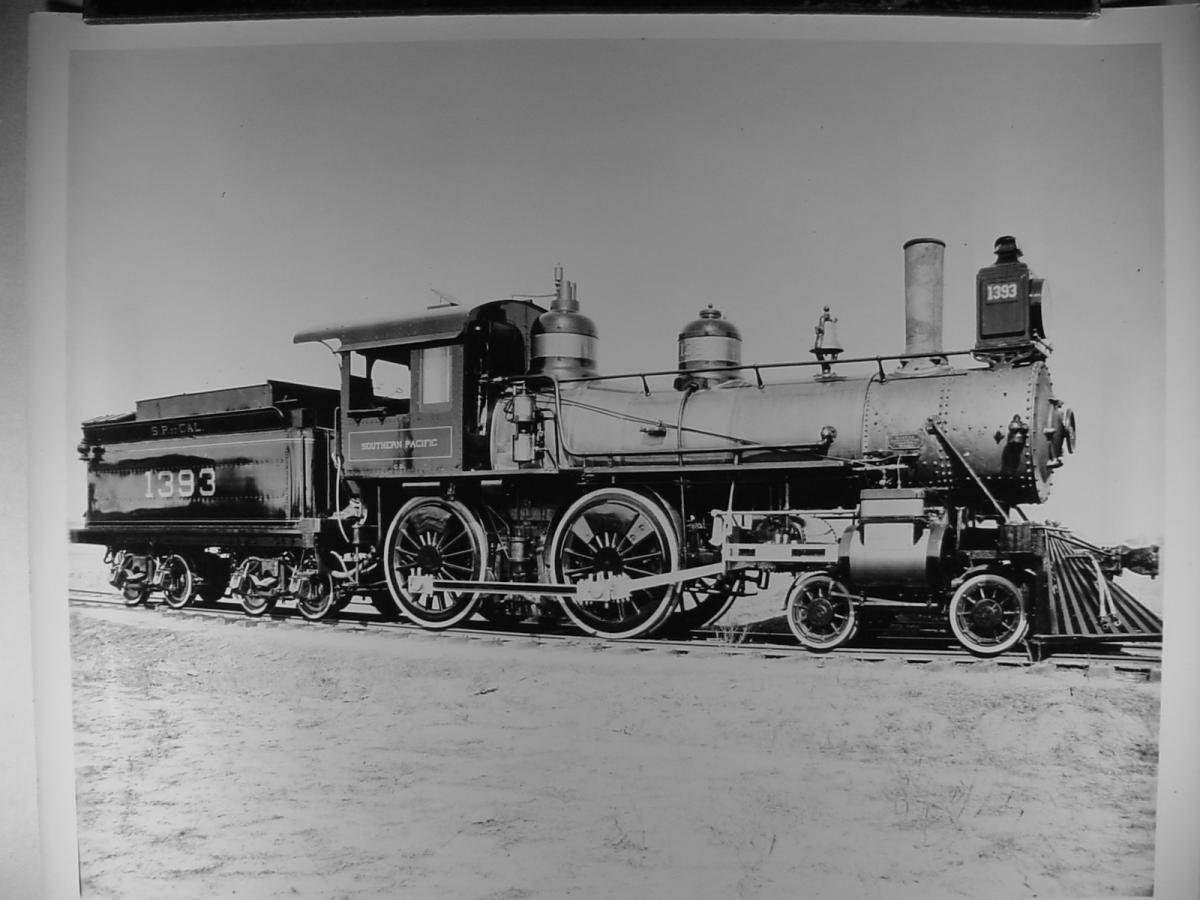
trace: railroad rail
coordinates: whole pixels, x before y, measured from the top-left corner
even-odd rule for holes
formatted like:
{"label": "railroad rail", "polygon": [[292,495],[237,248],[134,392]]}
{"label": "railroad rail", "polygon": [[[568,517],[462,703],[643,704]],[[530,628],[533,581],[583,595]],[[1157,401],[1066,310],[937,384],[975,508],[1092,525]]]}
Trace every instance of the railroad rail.
{"label": "railroad rail", "polygon": [[686,637],[613,640],[587,635],[564,625],[545,626],[538,624],[501,625],[482,622],[445,631],[433,631],[415,624],[381,618],[370,603],[356,599],[335,618],[319,622],[306,621],[296,610],[281,608],[261,617],[247,617],[240,605],[223,602],[175,610],[163,604],[128,605],[118,593],[71,588],[68,592],[69,604],[82,607],[118,607],[135,614],[156,613],[173,617],[235,622],[247,627],[276,627],[293,623],[296,627],[333,628],[345,631],[414,634],[433,639],[552,644],[583,647],[593,652],[613,651],[634,653],[655,652],[679,656],[729,655],[776,659],[810,659],[821,665],[832,659],[866,664],[892,661],[917,666],[1035,668],[1040,671],[1073,671],[1088,674],[1108,674],[1136,681],[1157,681],[1161,674],[1161,645],[1144,643],[1106,644],[1086,652],[1057,652],[1049,659],[1035,660],[1032,655],[1012,652],[988,660],[975,657],[956,645],[950,637],[921,635],[877,636],[870,645],[842,646],[826,652],[814,652],[787,640],[790,634],[784,625],[771,629],[771,621],[700,629]]}

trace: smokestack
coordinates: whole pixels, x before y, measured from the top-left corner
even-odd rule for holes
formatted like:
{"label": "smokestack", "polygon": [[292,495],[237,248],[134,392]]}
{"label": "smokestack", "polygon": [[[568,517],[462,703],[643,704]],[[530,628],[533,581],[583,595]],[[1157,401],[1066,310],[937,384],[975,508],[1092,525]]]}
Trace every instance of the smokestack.
{"label": "smokestack", "polygon": [[[905,278],[906,354],[920,353],[937,354],[942,351],[943,291],[945,242],[931,238],[918,238],[906,242],[903,247],[905,258]],[[922,368],[944,364],[944,360],[918,360],[905,360],[902,369]]]}

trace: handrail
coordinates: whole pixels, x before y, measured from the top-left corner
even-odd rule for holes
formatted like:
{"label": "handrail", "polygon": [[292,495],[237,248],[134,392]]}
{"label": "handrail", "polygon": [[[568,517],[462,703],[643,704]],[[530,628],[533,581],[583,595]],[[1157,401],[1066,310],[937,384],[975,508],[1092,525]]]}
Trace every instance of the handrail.
{"label": "handrail", "polygon": [[[493,381],[500,384],[516,384],[542,379],[553,382],[557,385],[608,381],[624,379],[638,379],[642,381],[643,391],[649,394],[648,377],[691,375],[754,371],[759,388],[765,386],[760,373],[764,370],[795,368],[809,368],[832,364],[830,360],[798,360],[778,363],[753,363],[734,366],[717,366],[695,369],[672,369],[580,376],[565,378],[549,373],[524,374],[504,377]],[[875,363],[879,368],[882,376],[882,362],[924,359],[943,359],[951,357],[973,355],[974,350],[945,351],[864,356],[836,360],[836,364]]]}
{"label": "handrail", "polygon": [[[286,412],[279,407],[285,404],[281,402],[264,406],[232,410],[222,410],[139,419],[132,419],[127,421],[111,423],[117,425],[138,424],[136,425],[166,423],[183,420],[196,420],[221,417],[249,417],[256,414],[260,415],[273,413],[281,422],[287,420]],[[299,401],[288,401],[289,405],[297,405]]]}
{"label": "handrail", "polygon": [[[740,456],[741,452],[757,450],[772,452],[802,452],[815,454],[823,442],[771,445],[755,443],[735,436],[725,435],[685,426],[683,430],[733,442],[734,446],[723,448],[671,448],[633,449],[616,452],[612,451],[579,451],[572,448],[562,427],[564,402],[561,394],[559,378],[550,376],[553,391],[554,419],[560,425],[556,430],[555,451],[560,451],[569,458],[574,458],[586,465],[588,460],[632,456],[667,456],[686,453],[713,453],[730,452]],[[580,404],[574,404],[580,408],[637,423],[674,428],[679,426],[663,422],[653,421],[612,411]],[[556,458],[556,466],[561,463]]]}
{"label": "handrail", "polygon": [[[758,389],[765,387],[761,371],[788,368],[809,368],[822,365],[822,361],[799,360],[790,362],[751,364],[730,367],[718,366],[687,370],[679,369],[562,378],[552,373],[527,373],[486,380],[495,388],[540,381],[549,383],[553,396],[553,417],[559,424],[555,446],[556,466],[562,466],[557,457],[560,452],[585,464],[589,459],[661,455],[682,454],[678,448],[674,450],[578,451],[571,448],[562,429],[564,400],[561,387],[566,384],[584,384],[633,378],[640,380],[644,395],[651,395],[648,378],[653,377],[735,372],[749,370],[755,373]],[[690,432],[729,441],[735,446],[724,448],[705,448],[704,453],[732,452],[739,463],[742,452],[757,450],[772,452],[801,452],[819,455],[819,449],[827,443],[823,441],[773,445],[756,443],[736,436],[719,434],[700,429],[647,420],[601,408],[574,403],[579,408],[644,424]],[[973,350],[960,350],[929,353],[908,353],[843,359],[841,363],[875,363],[879,368],[879,379],[885,379],[882,366],[884,361],[903,361],[917,359],[945,359],[952,356],[972,355]],[[839,460],[852,466],[856,460]]]}
{"label": "handrail", "polygon": [[[574,457],[584,462],[590,459],[613,459],[617,457],[682,456],[686,454],[708,454],[728,452],[739,456],[747,451],[782,452],[800,452],[818,455],[819,448],[826,445],[823,441],[783,444],[765,444],[738,437],[696,428],[647,419],[572,401],[564,401],[555,379],[554,386],[556,420],[560,423],[557,442],[568,457]],[[734,446],[711,448],[668,448],[628,449],[620,451],[579,451],[572,449],[566,439],[565,430],[561,427],[564,402],[586,411],[608,415],[630,422],[677,429],[678,433],[687,432],[731,442]]]}

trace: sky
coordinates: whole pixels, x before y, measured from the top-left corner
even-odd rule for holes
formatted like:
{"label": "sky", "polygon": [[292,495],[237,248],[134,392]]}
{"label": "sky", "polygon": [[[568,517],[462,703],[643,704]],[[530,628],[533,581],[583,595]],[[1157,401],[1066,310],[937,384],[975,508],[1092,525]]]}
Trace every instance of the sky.
{"label": "sky", "polygon": [[[63,447],[74,448],[83,418],[132,410],[137,399],[280,379],[335,385],[335,359],[319,344],[292,345],[293,333],[312,326],[417,313],[447,292],[467,305],[514,294],[546,294],[559,263],[600,332],[600,369],[609,372],[673,367],[678,330],[711,303],[742,330],[745,361],[806,360],[821,307],[831,306],[848,356],[903,352],[903,243],[917,236],[946,241],[944,348],[967,349],[974,343],[974,274],[992,261],[995,237],[1015,234],[1032,269],[1052,285],[1045,315],[1054,388],[1079,417],[1079,450],[1055,476],[1050,502],[1029,512],[1102,543],[1163,535],[1164,151],[1160,49],[1154,44],[1075,46],[961,42],[787,39],[678,39],[446,40],[76,51],[70,60],[66,271],[68,398]],[[82,465],[64,451],[64,464],[82,486]]]}

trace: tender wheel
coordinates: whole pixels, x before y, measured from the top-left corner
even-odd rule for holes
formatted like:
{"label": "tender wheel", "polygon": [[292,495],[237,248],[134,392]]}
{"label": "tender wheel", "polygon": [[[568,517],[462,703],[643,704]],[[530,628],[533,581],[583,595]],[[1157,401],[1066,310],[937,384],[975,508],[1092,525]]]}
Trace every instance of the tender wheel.
{"label": "tender wheel", "polygon": [[689,632],[711,625],[723,616],[730,608],[737,596],[734,580],[724,577],[712,576],[683,584],[677,606],[671,613],[662,631],[685,636]]}
{"label": "tender wheel", "polygon": [[151,571],[142,567],[142,558],[128,554],[121,563],[120,574],[121,593],[126,606],[135,606],[141,604],[147,599],[150,591],[149,584]]}
{"label": "tender wheel", "polygon": [[144,585],[127,585],[122,588],[122,596],[126,606],[135,606],[145,601],[149,593],[149,589]]}
{"label": "tender wheel", "polygon": [[482,596],[476,592],[435,591],[424,595],[411,592],[408,585],[410,575],[425,574],[446,579],[476,581],[482,580],[485,572],[487,540],[482,524],[472,512],[461,502],[430,497],[418,497],[406,502],[396,514],[386,535],[384,547],[385,571],[390,593],[405,615],[425,628],[438,629],[450,627],[469,617],[475,610]]}
{"label": "tender wheel", "polygon": [[857,630],[857,616],[853,598],[842,584],[825,573],[811,573],[797,578],[789,590],[786,599],[786,616],[788,625],[802,646],[812,651],[827,652],[850,641]]}
{"label": "tender wheel", "polygon": [[973,655],[987,657],[999,655],[1014,647],[1026,637],[1029,625],[1021,590],[1010,580],[1000,575],[984,573],[967,578],[953,595],[948,608],[949,623],[955,638]]}
{"label": "tender wheel", "polygon": [[337,596],[332,575],[327,569],[320,573],[308,578],[301,592],[297,598],[297,607],[302,616],[311,621],[319,621],[331,613],[337,605]]}
{"label": "tender wheel", "polygon": [[[670,512],[661,501],[623,488],[603,488],[592,492],[575,501],[558,519],[546,550],[554,581],[571,584],[592,576],[623,575],[634,578],[673,571],[679,568],[680,552],[677,527]],[[629,598],[612,601],[590,601],[563,597],[560,602],[567,616],[585,632],[611,638],[628,638],[648,635],[665,622],[678,597],[678,584],[635,591]]]}
{"label": "tender wheel", "polygon": [[256,557],[249,557],[242,564],[232,586],[231,594],[234,599],[239,602],[246,614],[252,617],[260,617],[274,609],[278,600],[277,590],[261,590],[253,583],[255,579],[264,580],[264,568],[268,562]]}
{"label": "tender wheel", "polygon": [[193,597],[195,584],[192,570],[186,559],[179,555],[171,555],[165,563],[162,581],[165,604],[172,609],[181,609],[187,606]]}
{"label": "tender wheel", "polygon": [[259,595],[243,595],[237,598],[240,602],[246,614],[252,617],[259,617],[273,610],[276,605],[277,599],[273,597],[267,597]]}

